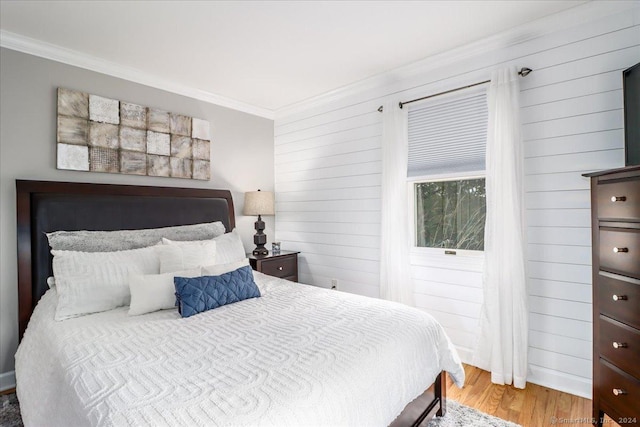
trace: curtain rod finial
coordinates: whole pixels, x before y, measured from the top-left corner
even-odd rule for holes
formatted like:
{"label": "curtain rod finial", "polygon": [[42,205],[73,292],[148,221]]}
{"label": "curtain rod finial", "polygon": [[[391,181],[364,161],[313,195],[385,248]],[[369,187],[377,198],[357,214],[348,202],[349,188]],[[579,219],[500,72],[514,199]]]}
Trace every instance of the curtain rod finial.
{"label": "curtain rod finial", "polygon": [[523,77],[524,77],[531,73],[533,70],[527,67],[523,67],[519,72],[518,74],[519,74]]}

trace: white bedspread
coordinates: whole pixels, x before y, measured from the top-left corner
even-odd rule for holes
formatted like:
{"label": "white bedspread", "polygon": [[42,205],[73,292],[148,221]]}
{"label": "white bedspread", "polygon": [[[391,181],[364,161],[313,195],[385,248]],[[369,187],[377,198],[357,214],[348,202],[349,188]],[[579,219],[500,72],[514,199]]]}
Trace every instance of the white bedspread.
{"label": "white bedspread", "polygon": [[55,290],[48,291],[37,306],[16,356],[17,392],[26,426],[76,426],[89,425],[112,426],[228,426],[245,425],[268,426],[386,426],[401,412],[405,405],[424,391],[442,370],[448,371],[459,386],[464,382],[464,373],[457,354],[440,325],[426,313],[394,303],[284,281],[255,273],[263,297],[229,305],[182,320],[175,309],[130,318],[125,307],[106,312],[58,322],[53,320],[56,303]]}

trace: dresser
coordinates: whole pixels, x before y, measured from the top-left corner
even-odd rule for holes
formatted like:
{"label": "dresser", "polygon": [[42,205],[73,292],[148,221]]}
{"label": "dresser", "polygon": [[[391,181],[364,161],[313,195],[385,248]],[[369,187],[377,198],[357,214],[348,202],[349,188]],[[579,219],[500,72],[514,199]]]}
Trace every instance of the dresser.
{"label": "dresser", "polygon": [[593,288],[593,416],[598,426],[602,426],[602,418],[605,413],[621,425],[640,425],[640,165],[618,169],[586,174],[591,179]]}
{"label": "dresser", "polygon": [[299,252],[286,251],[282,251],[275,254],[270,252],[266,255],[257,255],[247,254],[250,264],[253,270],[261,272],[268,275],[285,279],[296,282],[298,281],[298,256]]}

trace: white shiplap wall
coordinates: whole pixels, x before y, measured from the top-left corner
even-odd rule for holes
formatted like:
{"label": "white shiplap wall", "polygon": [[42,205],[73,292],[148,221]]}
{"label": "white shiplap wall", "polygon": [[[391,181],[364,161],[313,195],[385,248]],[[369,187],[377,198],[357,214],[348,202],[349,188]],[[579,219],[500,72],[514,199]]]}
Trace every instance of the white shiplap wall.
{"label": "white shiplap wall", "polygon": [[[276,118],[275,125],[276,236],[285,249],[300,250],[300,281],[329,288],[331,278],[338,278],[340,290],[378,297],[381,161],[381,115],[375,110],[388,97],[406,100],[488,78],[492,68],[508,65],[527,66],[536,71],[521,81],[523,134],[525,142],[526,203],[528,227],[528,259],[530,328],[529,381],[587,397],[591,394],[591,333],[590,212],[589,183],[580,173],[623,166],[622,70],[640,61],[640,6],[614,14],[592,11],[603,5],[584,5],[590,19],[534,38],[522,31],[522,42],[459,59],[444,66],[428,66],[420,73],[401,73],[360,85],[363,90],[334,94],[323,101],[310,102]],[[465,361],[470,361],[482,302],[482,258],[433,256],[414,249],[411,258],[417,306],[431,313],[442,323]],[[558,22],[572,22],[556,16]]]}
{"label": "white shiplap wall", "polygon": [[289,132],[286,125],[280,127],[275,146],[277,213],[276,237],[287,250],[300,250],[299,274],[301,282],[329,287],[331,278],[338,278],[341,290],[378,297],[380,205],[381,171],[381,157],[380,138],[382,130],[379,113],[370,105],[358,108],[362,113],[350,113],[346,119],[331,111],[315,126],[312,118]]}

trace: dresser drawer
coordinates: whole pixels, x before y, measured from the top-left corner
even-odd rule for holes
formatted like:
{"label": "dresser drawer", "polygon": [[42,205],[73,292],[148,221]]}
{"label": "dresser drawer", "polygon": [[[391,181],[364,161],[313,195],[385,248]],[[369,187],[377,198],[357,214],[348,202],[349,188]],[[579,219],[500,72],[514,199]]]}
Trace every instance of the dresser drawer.
{"label": "dresser drawer", "polygon": [[640,331],[604,316],[600,316],[599,325],[600,329],[599,340],[600,355],[621,369],[639,379],[640,379],[640,348],[638,344],[640,343]]}
{"label": "dresser drawer", "polygon": [[640,282],[634,279],[620,280],[601,272],[597,278],[597,293],[599,312],[602,314],[638,329],[640,329],[640,297]]}
{"label": "dresser drawer", "polygon": [[610,228],[601,228],[599,232],[600,242],[599,253],[601,270],[610,271],[632,277],[640,278],[640,262],[638,262],[640,251],[640,230],[628,229],[621,229],[617,230]]}
{"label": "dresser drawer", "polygon": [[625,181],[610,183],[600,183],[597,186],[597,202],[598,218],[605,219],[640,220],[640,180],[636,180],[630,181]]}
{"label": "dresser drawer", "polygon": [[286,256],[288,257],[283,257],[266,260],[261,261],[261,271],[265,274],[270,275],[276,277],[285,278],[291,276],[297,276],[297,257],[291,256]]}
{"label": "dresser drawer", "polygon": [[[631,418],[635,417],[637,421],[640,421],[640,407],[637,402],[640,402],[640,381],[630,376],[604,360],[600,359],[599,363],[600,379],[597,392],[601,399],[605,401],[609,407],[615,408],[616,412],[620,417]],[[614,394],[615,389],[618,394]]]}

